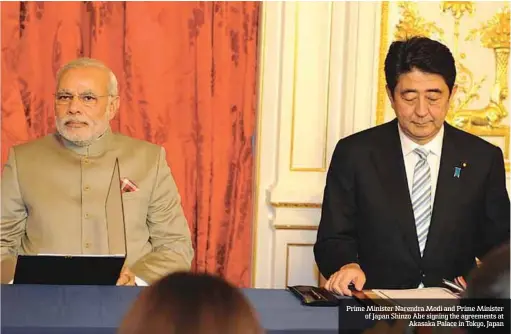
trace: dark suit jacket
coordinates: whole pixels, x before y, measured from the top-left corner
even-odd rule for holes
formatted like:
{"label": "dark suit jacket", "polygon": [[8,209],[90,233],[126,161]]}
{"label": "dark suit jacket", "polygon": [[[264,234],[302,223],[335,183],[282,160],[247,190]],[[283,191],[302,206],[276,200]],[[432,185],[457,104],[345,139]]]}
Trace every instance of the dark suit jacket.
{"label": "dark suit jacket", "polygon": [[[365,288],[416,288],[421,281],[427,286],[441,286],[441,278],[452,279],[457,276],[466,275],[475,264],[475,257],[481,257],[494,247],[510,239],[510,202],[506,187],[504,162],[501,150],[480,138],[445,124],[442,153],[430,228],[423,259],[420,254],[396,118],[390,122],[361,132],[340,140],[336,146],[328,172],[320,222],[314,252],[316,261],[322,274],[327,278],[347,263],[358,262],[367,277]],[[458,179],[454,177],[454,168],[464,163],[468,163]]]}

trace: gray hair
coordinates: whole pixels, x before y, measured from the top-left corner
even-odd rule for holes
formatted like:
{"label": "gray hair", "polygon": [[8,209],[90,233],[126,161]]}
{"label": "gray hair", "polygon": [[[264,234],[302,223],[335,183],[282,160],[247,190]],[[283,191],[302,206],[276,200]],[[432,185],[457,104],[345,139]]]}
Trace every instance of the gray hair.
{"label": "gray hair", "polygon": [[112,96],[118,96],[118,82],[116,76],[110,68],[100,61],[92,58],[82,57],[83,58],[78,58],[67,63],[58,70],[56,80],[57,78],[57,85],[60,81],[61,77],[67,70],[75,68],[93,67],[97,68],[102,69],[108,72],[109,78],[108,90],[108,94]]}

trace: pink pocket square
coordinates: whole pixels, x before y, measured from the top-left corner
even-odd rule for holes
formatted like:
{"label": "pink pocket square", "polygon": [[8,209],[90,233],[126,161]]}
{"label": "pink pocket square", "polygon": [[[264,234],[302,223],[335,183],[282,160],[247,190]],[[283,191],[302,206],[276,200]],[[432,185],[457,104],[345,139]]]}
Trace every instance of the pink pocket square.
{"label": "pink pocket square", "polygon": [[121,193],[125,193],[134,192],[138,191],[139,189],[135,183],[129,179],[127,178],[121,178]]}

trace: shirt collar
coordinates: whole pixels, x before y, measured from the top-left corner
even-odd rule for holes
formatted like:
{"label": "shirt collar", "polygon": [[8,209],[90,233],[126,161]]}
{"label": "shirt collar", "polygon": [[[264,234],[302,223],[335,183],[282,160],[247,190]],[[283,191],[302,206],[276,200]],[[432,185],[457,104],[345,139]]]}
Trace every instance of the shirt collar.
{"label": "shirt collar", "polygon": [[441,128],[435,137],[431,141],[424,145],[420,145],[411,140],[402,130],[398,122],[398,129],[402,148],[404,157],[412,152],[418,147],[422,147],[435,155],[439,157],[441,156],[442,147],[444,134],[444,124]]}

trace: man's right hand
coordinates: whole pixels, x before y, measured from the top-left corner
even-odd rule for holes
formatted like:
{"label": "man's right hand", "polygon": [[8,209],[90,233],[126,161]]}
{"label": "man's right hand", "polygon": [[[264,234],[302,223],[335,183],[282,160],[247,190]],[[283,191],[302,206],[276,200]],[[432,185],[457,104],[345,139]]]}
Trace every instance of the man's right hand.
{"label": "man's right hand", "polygon": [[0,277],[1,275],[0,283],[3,284],[10,284],[14,277],[14,274],[17,260],[15,257],[9,256],[2,256],[2,258],[0,262]]}
{"label": "man's right hand", "polygon": [[338,271],[332,275],[330,277],[326,283],[324,288],[340,295],[352,296],[351,290],[348,287],[350,283],[353,283],[356,290],[361,291],[366,281],[365,275],[358,263],[350,263],[345,265]]}
{"label": "man's right hand", "polygon": [[122,269],[116,285],[127,286],[135,286],[135,276],[126,265]]}

